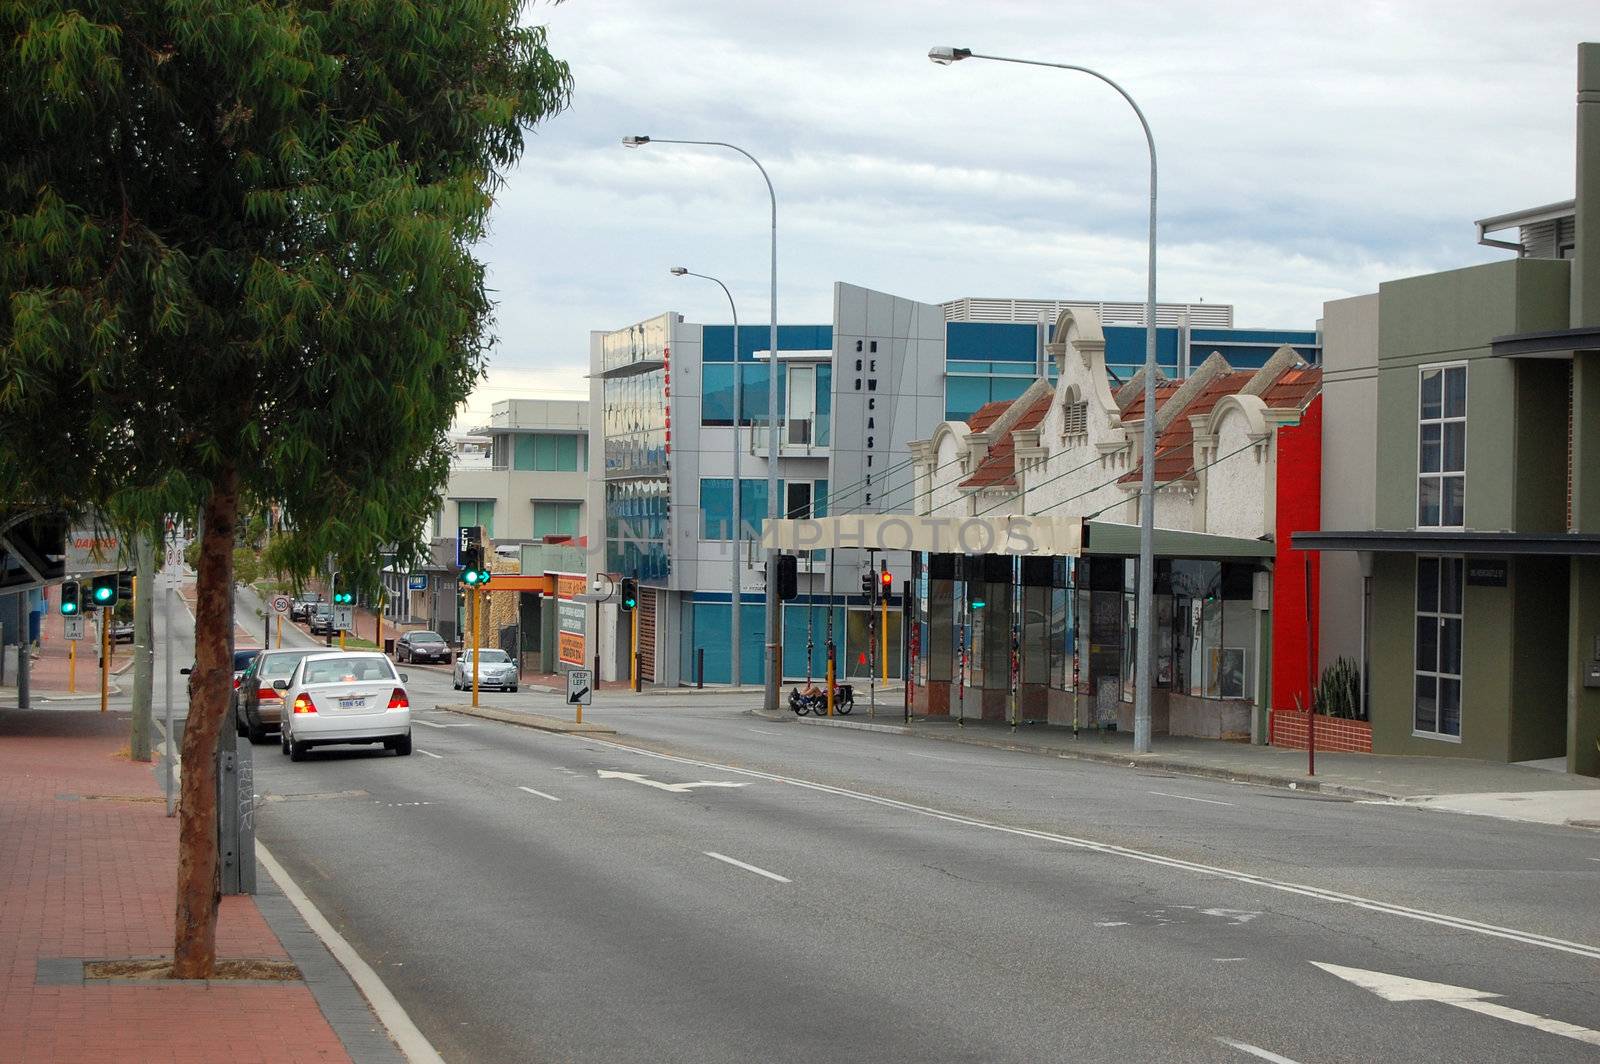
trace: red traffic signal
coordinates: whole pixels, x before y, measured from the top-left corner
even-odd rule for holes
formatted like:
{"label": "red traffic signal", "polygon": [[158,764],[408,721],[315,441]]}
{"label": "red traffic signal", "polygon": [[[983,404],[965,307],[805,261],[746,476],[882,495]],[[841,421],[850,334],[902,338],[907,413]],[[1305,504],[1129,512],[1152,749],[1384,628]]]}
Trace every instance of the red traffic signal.
{"label": "red traffic signal", "polygon": [[892,590],[893,578],[892,573],[885,569],[880,571],[879,578],[882,593],[886,598]]}

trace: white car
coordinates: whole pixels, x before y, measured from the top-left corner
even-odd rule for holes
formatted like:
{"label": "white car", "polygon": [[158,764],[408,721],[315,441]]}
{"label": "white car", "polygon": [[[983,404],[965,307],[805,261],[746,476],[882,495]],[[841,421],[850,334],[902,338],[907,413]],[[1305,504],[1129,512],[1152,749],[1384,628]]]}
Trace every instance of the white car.
{"label": "white car", "polygon": [[[518,690],[519,674],[517,665],[504,650],[486,648],[479,651],[478,666],[478,689],[496,688],[514,692]],[[452,672],[453,687],[457,690],[470,690],[473,683],[473,651],[467,648],[458,656]]]}
{"label": "white car", "polygon": [[309,654],[301,660],[287,680],[275,680],[272,686],[282,692],[280,743],[282,752],[299,762],[312,746],[354,743],[379,743],[401,755],[410,755],[412,747],[409,699],[403,674],[399,674],[384,654],[372,652],[327,652]]}

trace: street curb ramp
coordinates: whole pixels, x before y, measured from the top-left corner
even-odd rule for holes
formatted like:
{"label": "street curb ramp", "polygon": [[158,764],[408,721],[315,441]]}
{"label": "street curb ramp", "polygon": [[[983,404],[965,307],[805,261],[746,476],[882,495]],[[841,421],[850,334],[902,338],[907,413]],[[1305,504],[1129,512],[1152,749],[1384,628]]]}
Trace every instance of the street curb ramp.
{"label": "street curb ramp", "polygon": [[580,724],[573,721],[526,713],[465,704],[436,704],[435,710],[465,715],[553,733],[611,735],[617,734],[616,730],[607,726],[587,722]]}

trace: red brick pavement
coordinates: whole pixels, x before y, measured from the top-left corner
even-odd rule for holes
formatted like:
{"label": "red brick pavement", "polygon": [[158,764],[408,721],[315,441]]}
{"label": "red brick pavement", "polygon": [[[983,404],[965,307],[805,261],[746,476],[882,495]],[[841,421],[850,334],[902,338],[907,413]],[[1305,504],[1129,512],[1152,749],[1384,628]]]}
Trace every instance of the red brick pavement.
{"label": "red brick pavement", "polygon": [[[57,602],[52,595],[41,623],[40,644],[35,650],[31,668],[30,685],[33,691],[52,694],[69,693],[69,644],[64,638],[62,621]],[[99,646],[93,637],[79,642],[76,666],[76,693],[82,695],[98,694],[99,689],[98,660]],[[113,673],[132,664],[132,645],[124,643],[111,645]],[[98,636],[97,624],[91,623],[86,627],[90,636]],[[15,685],[15,676],[8,673],[6,680],[8,685]]]}
{"label": "red brick pavement", "polygon": [[[323,1062],[349,1059],[305,984],[227,987],[172,983],[161,985],[35,986],[37,958],[110,959],[170,955],[173,925],[177,821],[166,817],[152,768],[120,758],[128,725],[126,715],[63,711],[22,712],[0,711],[0,1063],[61,1064],[68,1062]],[[280,958],[287,956],[250,897],[224,898],[218,930],[218,956]]]}

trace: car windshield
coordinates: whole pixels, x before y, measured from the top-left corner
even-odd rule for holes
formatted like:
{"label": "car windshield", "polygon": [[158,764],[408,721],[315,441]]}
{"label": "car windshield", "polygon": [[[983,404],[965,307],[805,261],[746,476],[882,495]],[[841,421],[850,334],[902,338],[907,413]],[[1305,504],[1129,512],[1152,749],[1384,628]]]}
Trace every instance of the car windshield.
{"label": "car windshield", "polygon": [[285,652],[264,655],[257,671],[260,676],[265,679],[280,679],[289,677],[292,673],[296,664],[305,656],[305,652]]}
{"label": "car windshield", "polygon": [[315,659],[306,663],[303,682],[307,684],[354,682],[373,680],[390,680],[395,678],[387,659],[372,655]]}
{"label": "car windshield", "polygon": [[442,637],[436,633],[432,632],[416,632],[409,635],[409,640],[414,643],[422,644],[443,643]]}
{"label": "car windshield", "polygon": [[[483,664],[510,663],[510,657],[506,652],[499,650],[482,650],[478,659]],[[472,660],[473,654],[469,650],[465,656],[468,661]]]}

